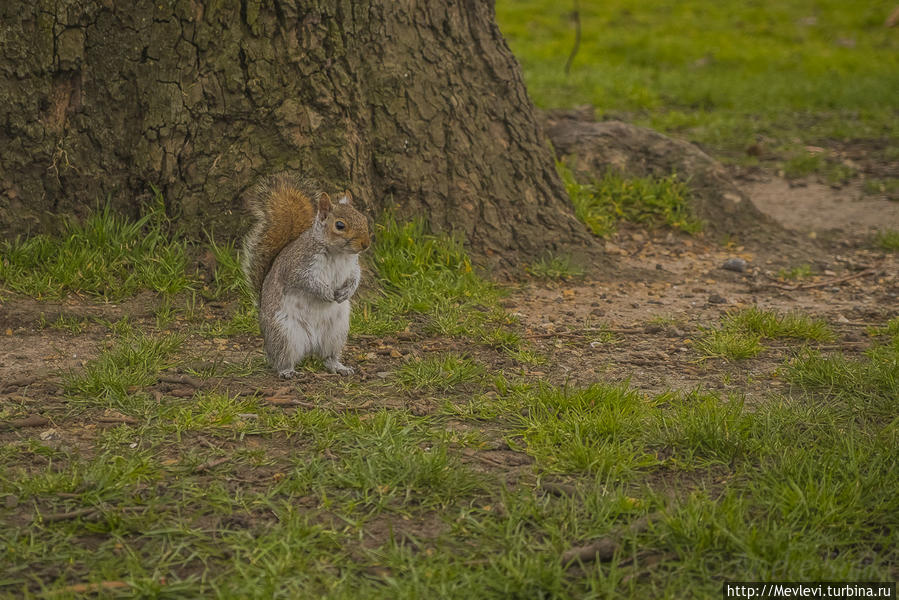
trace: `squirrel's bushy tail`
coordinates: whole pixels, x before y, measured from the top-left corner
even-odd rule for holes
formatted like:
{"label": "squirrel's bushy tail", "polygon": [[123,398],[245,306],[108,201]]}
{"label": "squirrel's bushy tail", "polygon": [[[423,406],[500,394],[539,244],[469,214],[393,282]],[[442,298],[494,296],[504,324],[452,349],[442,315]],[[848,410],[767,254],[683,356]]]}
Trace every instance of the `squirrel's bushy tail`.
{"label": "squirrel's bushy tail", "polygon": [[320,191],[314,183],[288,174],[280,174],[269,177],[260,183],[248,197],[248,206],[256,220],[244,240],[242,258],[242,268],[251,288],[259,298],[264,279],[279,253],[311,225],[316,215]]}

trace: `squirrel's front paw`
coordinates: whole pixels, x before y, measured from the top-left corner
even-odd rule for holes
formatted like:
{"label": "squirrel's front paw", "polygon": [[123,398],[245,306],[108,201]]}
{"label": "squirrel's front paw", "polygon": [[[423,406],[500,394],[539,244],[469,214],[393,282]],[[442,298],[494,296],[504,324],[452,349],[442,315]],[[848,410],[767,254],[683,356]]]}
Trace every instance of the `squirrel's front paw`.
{"label": "squirrel's front paw", "polygon": [[344,286],[335,291],[334,296],[334,302],[341,303],[349,299],[351,292],[351,288],[348,286]]}
{"label": "squirrel's front paw", "polygon": [[281,379],[292,379],[296,375],[296,371],[292,368],[278,372],[278,374]]}

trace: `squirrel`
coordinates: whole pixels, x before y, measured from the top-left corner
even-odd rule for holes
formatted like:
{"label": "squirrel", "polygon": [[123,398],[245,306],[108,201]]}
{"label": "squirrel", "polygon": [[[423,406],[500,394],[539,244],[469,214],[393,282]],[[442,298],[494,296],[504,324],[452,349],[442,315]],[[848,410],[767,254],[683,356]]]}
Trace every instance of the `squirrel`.
{"label": "squirrel", "polygon": [[268,361],[283,379],[294,377],[296,363],[311,354],[320,356],[329,371],[343,375],[352,374],[355,370],[341,363],[340,356],[348,335],[350,314],[349,298],[357,291],[361,274],[358,255],[370,246],[368,222],[364,215],[354,208],[350,191],[343,192],[335,204],[313,181],[286,174],[279,174],[264,180],[250,196],[248,204],[256,220],[243,243],[242,267],[248,283],[257,296],[260,328]]}

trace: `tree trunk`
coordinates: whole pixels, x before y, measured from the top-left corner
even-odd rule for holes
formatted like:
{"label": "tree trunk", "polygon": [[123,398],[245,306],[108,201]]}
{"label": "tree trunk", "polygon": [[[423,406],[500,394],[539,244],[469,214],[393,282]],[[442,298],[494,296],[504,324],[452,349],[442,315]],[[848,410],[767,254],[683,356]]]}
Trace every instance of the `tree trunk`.
{"label": "tree trunk", "polygon": [[241,233],[246,222],[241,197],[261,176],[287,169],[318,178],[328,190],[350,189],[373,216],[389,208],[400,217],[425,216],[435,230],[462,232],[475,252],[491,261],[515,261],[574,244],[589,244],[589,235],[573,217],[515,61],[495,23],[492,3],[481,0],[218,0],[170,0],[121,3],[110,0],[4,0],[0,10],[0,227],[6,235],[49,227],[47,215],[81,215],[108,200],[114,208],[135,213],[154,187],[162,193],[168,213],[179,216],[188,233],[214,228],[217,235]]}

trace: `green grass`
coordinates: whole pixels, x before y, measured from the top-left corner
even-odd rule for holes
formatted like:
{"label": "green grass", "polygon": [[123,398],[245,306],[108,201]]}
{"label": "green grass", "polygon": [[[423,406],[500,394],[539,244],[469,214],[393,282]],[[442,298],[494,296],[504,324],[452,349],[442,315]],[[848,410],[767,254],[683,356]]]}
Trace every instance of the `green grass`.
{"label": "green grass", "polygon": [[[482,414],[416,417],[399,408],[359,414],[326,408],[285,412],[254,399],[202,393],[190,400],[137,394],[139,425],[115,427],[95,437],[91,453],[30,441],[0,448],[0,497],[16,499],[18,514],[36,515],[34,524],[19,518],[0,529],[5,567],[0,592],[27,598],[82,582],[124,581],[123,595],[256,597],[283,594],[311,597],[470,597],[475,589],[479,597],[586,597],[603,589],[624,597],[720,597],[720,581],[734,576],[848,580],[891,580],[898,557],[894,531],[899,525],[899,489],[894,477],[899,430],[885,399],[896,391],[885,377],[839,380],[822,391],[811,356],[790,366],[799,393],[747,409],[739,399],[704,391],[648,395],[625,384],[597,383],[584,387],[498,382],[497,393],[477,397]],[[533,467],[508,480],[506,470],[471,466],[456,440],[459,420],[480,423],[487,413],[512,447],[532,457]],[[614,560],[568,571],[558,558],[568,548],[609,536],[620,539]],[[539,480],[563,480],[575,490],[572,495],[550,495],[531,482],[528,470]],[[892,369],[886,356],[871,354],[857,368]],[[649,513],[654,515],[648,530],[628,532],[628,524]],[[87,508],[90,515],[54,521],[46,516]],[[640,566],[652,556],[661,561],[651,569]],[[636,556],[636,566],[620,566]]]}
{"label": "green grass", "polygon": [[833,341],[836,337],[830,327],[822,320],[813,318],[797,312],[783,313],[751,307],[747,309],[730,311],[722,318],[720,328],[708,329],[695,345],[697,350],[704,358],[720,358],[728,360],[740,360],[755,357],[766,349],[762,343],[762,338],[773,339],[789,338],[817,342]]}
{"label": "green grass", "polygon": [[192,281],[187,272],[187,260],[184,242],[169,239],[165,217],[160,208],[155,208],[135,222],[113,213],[106,207],[89,215],[83,224],[67,224],[62,236],[37,235],[23,240],[5,241],[0,246],[0,284],[12,290],[42,299],[60,299],[71,293],[112,300],[119,300],[132,296],[144,288],[166,295],[174,295],[191,287]]}
{"label": "green grass", "polygon": [[[538,106],[553,108],[593,104],[602,116],[619,116],[699,142],[737,161],[748,162],[747,148],[758,143],[783,161],[804,145],[829,146],[835,140],[886,140],[889,153],[899,148],[899,121],[896,117],[895,97],[899,84],[899,39],[882,23],[895,5],[888,0],[877,0],[861,7],[836,0],[815,3],[713,3],[697,0],[648,4],[625,0],[579,4],[583,38],[569,75],[563,70],[574,41],[574,24],[569,17],[573,5],[545,0],[499,0],[496,9],[501,30],[522,65],[528,91]],[[825,168],[826,162],[817,163],[799,168]]]}
{"label": "green grass", "polygon": [[891,418],[895,411],[895,400],[899,391],[899,324],[899,319],[893,319],[882,331],[888,338],[885,343],[877,344],[865,353],[864,358],[848,358],[842,354],[824,354],[811,350],[803,351],[788,364],[787,375],[789,380],[807,392],[816,392],[827,398],[835,399],[844,404],[854,417],[860,420]]}
{"label": "green grass", "polygon": [[811,277],[814,273],[811,266],[807,264],[803,264],[787,269],[780,269],[778,272],[778,278],[789,280],[799,280]]}
{"label": "green grass", "polygon": [[709,329],[696,343],[696,350],[706,358],[719,358],[729,360],[741,360],[755,357],[763,351],[764,347],[761,343],[761,336],[750,332],[716,329]]}
{"label": "green grass", "polygon": [[385,335],[408,328],[413,321],[420,321],[426,333],[457,337],[467,337],[485,345],[514,351],[520,349],[521,337],[510,327],[515,321],[497,304],[502,294],[500,288],[476,272],[460,240],[451,237],[431,235],[422,220],[400,223],[388,215],[376,228],[375,242],[370,259],[379,287],[355,300],[351,323],[351,334]]}
{"label": "green grass", "polygon": [[892,200],[899,200],[899,178],[887,178],[883,179],[877,178],[869,178],[864,181],[863,190],[866,194],[873,195],[883,195]]}
{"label": "green grass", "polygon": [[99,357],[88,362],[82,373],[74,373],[69,376],[66,387],[68,393],[76,397],[94,400],[108,401],[119,404],[128,396],[130,388],[148,385],[153,382],[156,373],[175,364],[173,356],[180,348],[183,343],[183,337],[178,335],[154,336],[133,332],[125,335],[118,339],[113,346],[103,351]]}
{"label": "green grass", "polygon": [[47,320],[45,315],[42,313],[39,319],[39,325],[41,329],[48,327],[61,331],[76,335],[84,331],[89,325],[89,319],[69,315],[61,314],[51,323]]}
{"label": "green grass", "polygon": [[879,232],[875,237],[875,242],[881,249],[893,252],[899,251],[899,230],[891,229]]}
{"label": "green grass", "polygon": [[403,364],[396,372],[397,381],[402,387],[412,390],[430,390],[445,391],[467,382],[476,382],[483,377],[484,371],[482,366],[468,358],[451,354],[446,354],[420,359],[412,359]]}
{"label": "green grass", "polygon": [[556,280],[566,280],[583,276],[584,272],[583,268],[572,261],[571,257],[567,255],[558,255],[549,253],[526,267],[526,271],[533,276],[541,279]]}
{"label": "green grass", "polygon": [[783,169],[785,176],[791,179],[795,179],[804,177],[822,170],[826,162],[824,158],[821,154],[805,152],[801,154],[790,158],[784,162]]}
{"label": "green grass", "polygon": [[702,223],[693,216],[690,206],[691,195],[687,184],[673,175],[663,178],[649,176],[640,178],[627,178],[610,170],[589,184],[579,183],[567,166],[560,162],[557,167],[571,199],[576,214],[597,236],[607,236],[615,231],[618,220],[644,224],[652,227],[667,226],[693,234],[698,233],[702,228]]}
{"label": "green grass", "polygon": [[813,318],[798,312],[783,313],[752,307],[747,309],[728,312],[723,320],[723,324],[726,329],[753,333],[772,339],[787,338],[794,338],[821,342],[832,341],[835,337],[831,329],[823,320]]}

